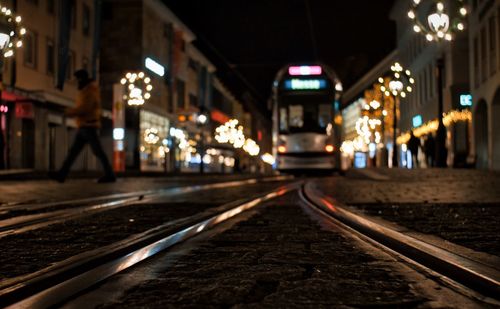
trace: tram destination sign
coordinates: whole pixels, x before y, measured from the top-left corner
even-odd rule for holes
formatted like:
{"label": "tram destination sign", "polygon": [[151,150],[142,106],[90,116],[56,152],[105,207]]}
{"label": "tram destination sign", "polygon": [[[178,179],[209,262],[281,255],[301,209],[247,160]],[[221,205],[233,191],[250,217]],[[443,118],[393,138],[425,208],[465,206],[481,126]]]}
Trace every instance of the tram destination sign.
{"label": "tram destination sign", "polygon": [[326,89],[327,87],[327,81],[324,79],[289,79],[284,81],[284,88],[287,90],[319,90]]}

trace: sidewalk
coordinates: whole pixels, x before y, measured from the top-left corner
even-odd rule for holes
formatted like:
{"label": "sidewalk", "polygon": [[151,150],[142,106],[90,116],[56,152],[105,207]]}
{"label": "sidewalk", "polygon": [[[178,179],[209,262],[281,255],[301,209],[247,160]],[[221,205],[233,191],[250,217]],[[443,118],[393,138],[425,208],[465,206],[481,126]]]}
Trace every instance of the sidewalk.
{"label": "sidewalk", "polygon": [[482,203],[500,203],[500,172],[496,172],[468,169],[405,169],[372,168],[368,169],[351,169],[347,171],[346,177],[326,182],[325,186],[335,191],[336,198],[349,204],[366,203]]}
{"label": "sidewalk", "polygon": [[317,186],[326,194],[335,198],[355,211],[391,222],[408,229],[422,234],[435,236],[458,245],[500,257],[500,173],[486,171],[463,169],[375,169],[357,170],[353,169],[348,171],[345,176],[317,181]]}

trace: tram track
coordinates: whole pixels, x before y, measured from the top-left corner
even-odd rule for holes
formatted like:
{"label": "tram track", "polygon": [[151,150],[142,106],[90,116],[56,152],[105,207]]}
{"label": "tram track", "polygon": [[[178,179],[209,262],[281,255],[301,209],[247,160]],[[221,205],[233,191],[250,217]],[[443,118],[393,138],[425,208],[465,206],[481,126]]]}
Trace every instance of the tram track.
{"label": "tram track", "polygon": [[297,189],[299,183],[292,183],[244,201],[240,200],[201,212],[192,216],[171,221],[113,244],[94,250],[82,253],[33,273],[8,279],[0,282],[0,304],[9,305],[13,308],[46,308],[57,304],[77,293],[152,256],[161,251],[198,234],[264,202]]}
{"label": "tram track", "polygon": [[[98,249],[82,253],[34,273],[9,279],[0,283],[0,303],[11,305],[11,308],[45,308],[63,303],[78,293],[160,252],[184,241],[263,203],[293,191],[298,193],[303,204],[326,217],[345,231],[384,251],[402,257],[400,261],[416,265],[428,273],[428,277],[464,295],[495,306],[499,305],[499,271],[493,267],[417,239],[350,211],[330,197],[317,190],[311,181],[306,183],[295,182],[244,201],[236,201],[183,218],[171,221],[142,233],[134,235],[126,239]],[[442,277],[450,281],[441,281]]]}
{"label": "tram track", "polygon": [[410,262],[420,266],[432,273],[436,273],[442,276],[455,287],[469,289],[472,295],[480,295],[481,300],[500,305],[500,274],[499,265],[493,265],[487,261],[480,261],[453,251],[444,249],[430,242],[416,238],[399,231],[392,226],[382,224],[372,218],[355,213],[331,197],[317,190],[311,181],[302,186],[300,193],[301,198],[307,205],[328,216],[337,224],[356,234],[362,235],[366,239],[382,248],[400,255]]}
{"label": "tram track", "polygon": [[13,212],[22,210],[31,212],[42,211],[37,213],[10,217],[0,221],[0,239],[6,236],[11,235],[18,234],[48,226],[54,224],[74,219],[104,211],[115,209],[136,203],[136,202],[150,200],[165,197],[172,197],[180,195],[203,191],[257,184],[259,182],[280,181],[290,179],[290,177],[278,176],[265,178],[260,180],[256,179],[251,179],[190,186],[176,187],[164,189],[142,191],[93,197],[89,198],[47,203],[22,205],[6,208],[0,211],[9,211]]}

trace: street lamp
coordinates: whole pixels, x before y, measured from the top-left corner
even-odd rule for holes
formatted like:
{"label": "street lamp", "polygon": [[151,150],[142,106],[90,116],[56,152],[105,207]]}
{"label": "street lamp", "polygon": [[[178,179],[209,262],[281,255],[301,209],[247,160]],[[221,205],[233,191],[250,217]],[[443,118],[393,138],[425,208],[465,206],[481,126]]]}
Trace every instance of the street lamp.
{"label": "street lamp", "polygon": [[0,5],[0,74],[0,104],[1,102],[1,96],[3,77],[3,70],[4,58],[9,58],[13,56],[15,52],[16,48],[21,48],[23,45],[23,37],[26,33],[26,29],[21,26],[21,22],[22,20],[21,16],[15,15],[9,8]]}
{"label": "street lamp", "polygon": [[[414,22],[413,30],[417,33],[422,33],[429,42],[434,41],[439,42],[439,48],[441,51],[442,47],[441,41],[452,41],[456,33],[462,32],[465,28],[464,23],[465,17],[468,12],[463,0],[449,0],[450,6],[448,9],[442,1],[431,0],[435,11],[428,11],[423,14],[418,14],[423,10],[427,8],[421,0],[412,0],[412,7],[408,13],[408,17]],[[441,167],[447,167],[446,159],[447,155],[446,144],[446,129],[443,122],[444,113],[443,100],[443,82],[444,60],[441,54],[437,61],[437,65],[436,75],[438,86],[438,116],[439,122],[436,134],[436,166]],[[420,20],[426,16],[427,25]]]}
{"label": "street lamp", "polygon": [[202,107],[204,106],[200,107],[200,111],[196,118],[196,122],[200,130],[200,141],[199,152],[201,160],[200,161],[200,174],[204,174],[204,168],[205,146],[204,139],[205,135],[205,131],[204,129],[207,124],[209,120],[204,107]]}
{"label": "street lamp", "polygon": [[391,76],[385,78],[381,77],[378,80],[381,86],[381,91],[387,96],[394,96],[393,113],[393,146],[392,167],[398,167],[397,139],[397,108],[399,104],[400,98],[405,98],[407,94],[413,92],[413,85],[415,81],[411,76],[411,72],[408,70],[406,70],[397,62],[391,66]]}
{"label": "street lamp", "polygon": [[[2,120],[3,114],[8,112],[8,105],[2,105],[3,73],[4,58],[8,58],[14,56],[14,52],[16,48],[19,48],[23,46],[22,37],[26,34],[26,30],[21,26],[22,16],[17,16],[8,8],[0,5],[0,123]],[[2,130],[0,127],[0,169],[5,168],[4,150],[5,144]]]}
{"label": "street lamp", "polygon": [[120,84],[126,88],[122,100],[127,103],[128,106],[135,107],[133,115],[137,128],[138,132],[136,132],[134,140],[135,142],[134,165],[140,169],[141,164],[140,155],[140,107],[146,103],[151,97],[151,92],[153,88],[151,84],[151,79],[143,72],[129,72],[120,80]]}

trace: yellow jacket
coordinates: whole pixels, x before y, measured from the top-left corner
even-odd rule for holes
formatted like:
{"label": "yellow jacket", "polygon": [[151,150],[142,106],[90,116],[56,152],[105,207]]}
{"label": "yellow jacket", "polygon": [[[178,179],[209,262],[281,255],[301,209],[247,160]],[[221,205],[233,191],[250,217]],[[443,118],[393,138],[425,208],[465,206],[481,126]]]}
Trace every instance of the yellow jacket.
{"label": "yellow jacket", "polygon": [[78,91],[76,98],[76,107],[67,109],[66,115],[71,117],[75,117],[77,122],[78,127],[89,127],[98,128],[100,127],[101,107],[101,102],[99,88],[96,82],[91,82],[86,86],[82,89]]}

